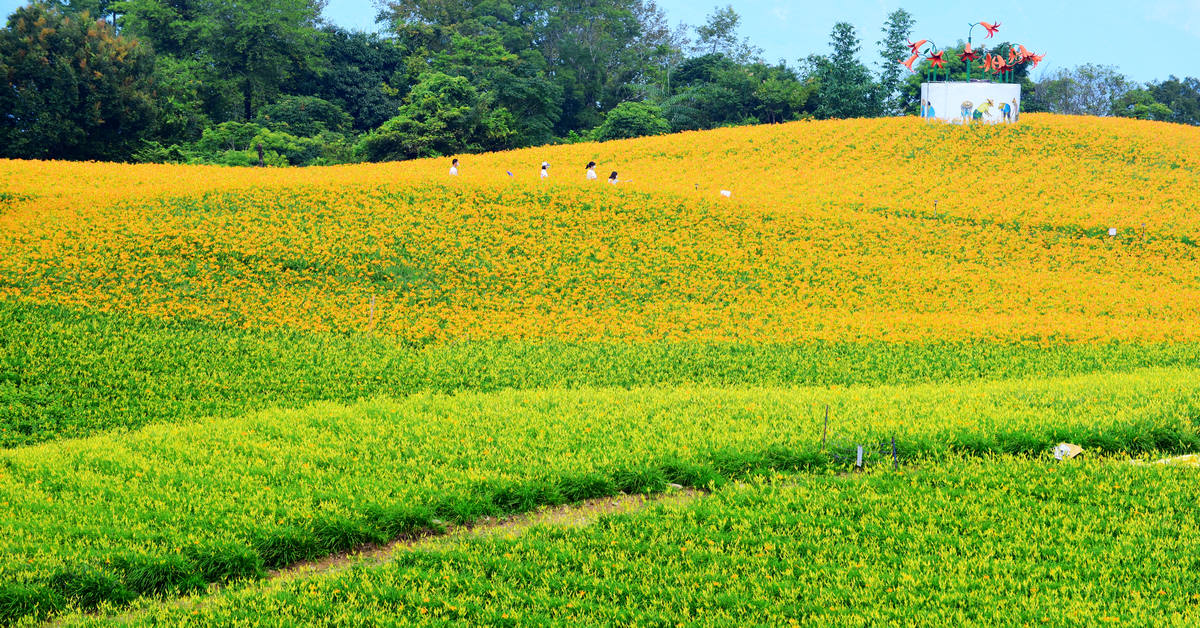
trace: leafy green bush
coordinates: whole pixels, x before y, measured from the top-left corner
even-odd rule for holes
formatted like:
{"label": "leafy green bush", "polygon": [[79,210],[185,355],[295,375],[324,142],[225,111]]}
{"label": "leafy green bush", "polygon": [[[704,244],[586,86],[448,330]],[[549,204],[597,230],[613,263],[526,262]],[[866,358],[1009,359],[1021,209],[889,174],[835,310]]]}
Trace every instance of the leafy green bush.
{"label": "leafy green bush", "polygon": [[594,140],[603,141],[664,134],[670,132],[671,128],[658,106],[649,103],[639,102],[626,102],[617,106],[606,115],[603,123],[594,132]]}

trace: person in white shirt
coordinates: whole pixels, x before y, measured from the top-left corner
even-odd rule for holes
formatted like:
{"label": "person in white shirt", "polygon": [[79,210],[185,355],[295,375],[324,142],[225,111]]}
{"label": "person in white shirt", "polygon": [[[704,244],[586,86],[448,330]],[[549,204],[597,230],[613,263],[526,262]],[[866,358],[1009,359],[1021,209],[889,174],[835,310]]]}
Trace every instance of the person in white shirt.
{"label": "person in white shirt", "polygon": [[449,170],[449,176],[458,176],[458,169],[459,161],[456,157],[452,161],[451,166]]}
{"label": "person in white shirt", "polygon": [[543,162],[541,166],[541,173],[540,175],[543,180],[549,177],[548,169],[550,164],[547,162]]}
{"label": "person in white shirt", "polygon": [[598,178],[597,174],[595,170],[596,162],[592,161],[589,161],[586,167],[586,179],[590,181],[595,180]]}
{"label": "person in white shirt", "polygon": [[618,182],[618,175],[617,171],[612,171],[608,179],[608,182],[613,185],[616,185]]}

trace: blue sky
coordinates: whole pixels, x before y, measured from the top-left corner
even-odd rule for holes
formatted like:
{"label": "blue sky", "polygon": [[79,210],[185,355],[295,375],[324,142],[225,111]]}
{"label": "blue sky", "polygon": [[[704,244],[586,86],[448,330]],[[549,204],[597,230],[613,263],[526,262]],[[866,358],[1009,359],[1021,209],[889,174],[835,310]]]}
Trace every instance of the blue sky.
{"label": "blue sky", "polygon": [[[1200,77],[1200,0],[1116,0],[1013,2],[968,8],[962,3],[928,0],[842,0],[835,2],[813,2],[794,0],[658,0],[672,23],[700,24],[716,5],[732,4],[743,17],[742,32],[762,48],[768,60],[786,59],[792,65],[800,58],[827,50],[828,33],[835,21],[853,22],[864,42],[863,59],[874,68],[879,61],[874,45],[885,16],[897,7],[905,7],[917,20],[916,37],[930,39],[944,47],[966,37],[966,24],[982,20],[1002,22],[1000,38],[1018,42],[1048,57],[1035,73],[1090,62],[1113,65],[1137,81],[1161,79],[1171,75]],[[370,0],[329,0],[325,17],[344,27],[371,30],[376,9]],[[0,0],[0,12],[7,16],[22,0]]]}

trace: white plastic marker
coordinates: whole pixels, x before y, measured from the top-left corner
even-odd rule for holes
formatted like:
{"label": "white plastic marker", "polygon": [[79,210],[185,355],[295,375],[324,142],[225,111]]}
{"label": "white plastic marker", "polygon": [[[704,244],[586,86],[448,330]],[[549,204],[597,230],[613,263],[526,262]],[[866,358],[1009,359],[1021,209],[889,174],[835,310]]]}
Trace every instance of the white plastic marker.
{"label": "white plastic marker", "polygon": [[1110,228],[1108,231],[1108,235],[1111,237],[1115,237],[1117,234],[1117,229],[1115,228]]}
{"label": "white plastic marker", "polygon": [[721,190],[720,193],[723,197],[730,198],[732,194],[731,191],[727,190]]}

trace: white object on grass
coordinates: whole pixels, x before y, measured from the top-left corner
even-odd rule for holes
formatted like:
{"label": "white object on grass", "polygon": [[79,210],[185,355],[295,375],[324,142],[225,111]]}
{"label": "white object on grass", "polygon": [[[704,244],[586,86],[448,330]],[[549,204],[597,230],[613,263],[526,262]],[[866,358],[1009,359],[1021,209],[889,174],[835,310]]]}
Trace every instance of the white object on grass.
{"label": "white object on grass", "polygon": [[1117,229],[1115,228],[1110,228],[1108,231],[1108,235],[1111,237],[1115,237],[1117,234]]}
{"label": "white object on grass", "polygon": [[1054,455],[1056,460],[1061,461],[1071,459],[1076,457],[1083,452],[1083,449],[1077,445],[1063,442],[1058,445],[1054,448]]}

